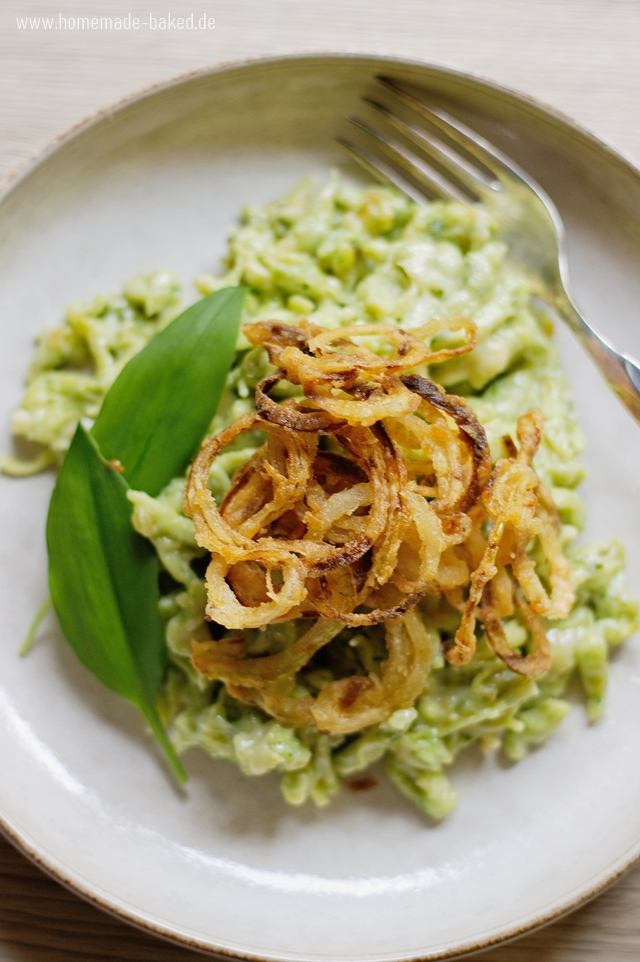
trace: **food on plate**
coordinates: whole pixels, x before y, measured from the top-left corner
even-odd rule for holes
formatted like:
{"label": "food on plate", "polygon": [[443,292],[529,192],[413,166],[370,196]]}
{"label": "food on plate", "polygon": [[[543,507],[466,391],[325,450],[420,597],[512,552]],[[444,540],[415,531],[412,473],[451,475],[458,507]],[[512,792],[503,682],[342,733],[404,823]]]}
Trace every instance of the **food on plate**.
{"label": "food on plate", "polygon": [[[620,543],[576,544],[585,511],[576,489],[584,473],[577,459],[583,445],[546,317],[531,307],[532,282],[510,269],[485,210],[453,203],[416,204],[387,187],[356,187],[335,177],[317,192],[306,180],[281,201],[246,210],[230,239],[226,276],[197,278],[204,311],[236,284],[246,288],[241,329],[219,404],[199,406],[204,441],[197,455],[188,442],[177,468],[170,469],[163,442],[156,482],[136,485],[131,453],[119,460],[118,430],[104,427],[110,410],[126,411],[126,398],[150,397],[144,372],[158,374],[149,352],[180,323],[176,281],[166,272],[133,279],[119,298],[104,298],[70,311],[64,324],[41,337],[24,402],[13,419],[14,432],[42,446],[34,462],[4,459],[4,471],[22,475],[62,460],[69,444],[82,471],[103,453],[105,469],[123,473],[119,497],[131,504],[134,529],[154,546],[160,565],[159,607],[166,641],[165,661],[157,661],[157,710],[178,753],[194,745],[234,762],[248,775],[281,772],[283,797],[292,804],[328,802],[343,780],[353,784],[380,759],[394,783],[428,815],[439,820],[451,810],[457,797],[444,771],[472,743],[516,761],[547,738],[570,710],[562,696],[570,678],[578,673],[592,720],[603,711],[609,649],[638,627],[638,606],[627,594]],[[81,439],[97,417],[91,445]],[[175,424],[190,406],[176,403]]]}

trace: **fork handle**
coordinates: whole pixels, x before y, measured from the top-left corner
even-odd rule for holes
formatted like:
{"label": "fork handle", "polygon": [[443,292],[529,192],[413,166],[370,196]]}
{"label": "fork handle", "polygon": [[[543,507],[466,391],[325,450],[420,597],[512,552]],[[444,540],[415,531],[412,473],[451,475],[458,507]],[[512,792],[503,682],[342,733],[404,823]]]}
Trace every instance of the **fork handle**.
{"label": "fork handle", "polygon": [[616,349],[608,338],[587,322],[567,295],[560,308],[563,317],[593,360],[607,383],[635,419],[640,423],[640,362],[633,357]]}

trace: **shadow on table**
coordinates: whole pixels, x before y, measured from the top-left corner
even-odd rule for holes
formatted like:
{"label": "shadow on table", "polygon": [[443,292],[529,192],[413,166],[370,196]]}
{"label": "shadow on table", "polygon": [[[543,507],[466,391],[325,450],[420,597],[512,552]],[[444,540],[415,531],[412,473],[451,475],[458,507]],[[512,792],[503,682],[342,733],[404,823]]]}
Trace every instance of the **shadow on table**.
{"label": "shadow on table", "polygon": [[[94,908],[42,873],[0,836],[0,959],[4,962],[153,962],[196,962],[204,956],[147,935]],[[638,867],[596,901],[553,925],[507,945],[473,956],[476,962],[629,962],[636,962],[640,956],[640,871]]]}

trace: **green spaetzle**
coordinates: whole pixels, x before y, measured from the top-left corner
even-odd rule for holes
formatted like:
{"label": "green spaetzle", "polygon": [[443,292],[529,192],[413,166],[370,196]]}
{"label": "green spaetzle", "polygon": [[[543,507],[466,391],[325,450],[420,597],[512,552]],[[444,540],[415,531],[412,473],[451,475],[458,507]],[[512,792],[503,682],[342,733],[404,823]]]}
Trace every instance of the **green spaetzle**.
{"label": "green spaetzle", "polygon": [[[476,743],[484,753],[500,749],[513,762],[549,737],[570,709],[562,694],[574,674],[583,686],[589,719],[595,720],[604,708],[609,648],[623,641],[638,628],[638,604],[626,594],[623,548],[618,542],[578,545],[575,540],[584,525],[584,507],[576,489],[584,473],[578,458],[584,445],[546,318],[532,310],[529,281],[505,267],[505,246],[493,239],[491,222],[484,209],[440,202],[418,205],[386,187],[356,187],[334,176],[317,193],[306,180],[282,200],[244,210],[241,224],[231,234],[223,276],[201,275],[195,283],[203,295],[236,283],[248,287],[243,319],[296,322],[303,316],[326,328],[377,321],[414,331],[433,317],[444,321],[465,315],[476,323],[480,341],[471,353],[445,362],[431,373],[442,385],[466,396],[486,431],[494,460],[501,455],[501,438],[514,433],[518,416],[537,407],[545,416],[544,439],[533,461],[540,478],[550,487],[562,522],[562,539],[577,600],[566,620],[545,623],[552,651],[551,668],[536,680],[515,674],[492,652],[480,628],[476,653],[468,665],[454,668],[443,659],[443,647],[454,635],[460,618],[447,603],[427,595],[417,606],[434,642],[432,664],[417,704],[355,735],[328,735],[311,728],[296,731],[231,697],[222,683],[209,681],[190,665],[191,641],[212,638],[204,617],[206,552],[195,543],[193,523],[181,511],[186,478],[175,478],[157,498],[132,490],[133,525],[154,544],[163,569],[161,612],[165,621],[170,662],[159,709],[178,752],[194,746],[236,763],[245,775],[280,774],[283,797],[291,804],[327,804],[341,785],[381,761],[396,787],[433,820],[449,814],[457,797],[445,773],[462,750]],[[24,401],[13,419],[14,433],[41,445],[41,456],[31,463],[5,458],[4,471],[17,474],[38,470],[62,458],[79,419],[91,423],[111,382],[125,362],[178,313],[178,292],[172,274],[159,272],[127,283],[121,298],[99,298],[87,307],[70,310],[63,325],[41,337]],[[343,629],[297,677],[299,694],[314,694],[335,678],[378,671],[386,655],[382,628]],[[234,366],[210,432],[216,432],[253,408],[253,388],[271,369],[265,351],[252,348],[241,334]],[[216,459],[209,474],[210,489],[220,504],[235,473],[258,448],[260,439],[248,433]],[[245,632],[248,657],[283,651],[304,632],[303,620]],[[527,640],[522,624],[514,618],[505,620],[505,635],[515,649]],[[444,333],[440,347],[455,345],[455,334]],[[531,551],[544,577],[544,561]]]}

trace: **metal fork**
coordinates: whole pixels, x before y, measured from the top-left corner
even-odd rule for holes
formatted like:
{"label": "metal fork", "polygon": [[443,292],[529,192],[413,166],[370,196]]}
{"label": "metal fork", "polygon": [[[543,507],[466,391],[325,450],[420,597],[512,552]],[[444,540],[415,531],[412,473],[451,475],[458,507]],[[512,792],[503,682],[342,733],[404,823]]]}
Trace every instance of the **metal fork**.
{"label": "metal fork", "polygon": [[636,420],[640,422],[640,364],[636,359],[620,351],[601,333],[582,316],[574,302],[569,276],[563,223],[554,204],[543,189],[514,162],[481,136],[439,108],[429,105],[396,80],[380,77],[379,83],[408,109],[413,122],[409,122],[376,100],[363,98],[411,147],[356,118],[348,119],[364,136],[375,152],[364,149],[341,137],[337,138],[364,167],[377,178],[393,185],[419,203],[432,196],[471,204],[480,201],[494,217],[498,226],[498,236],[508,244],[510,258],[535,274],[542,281],[545,306],[551,305],[555,312],[569,327],[594,361],[605,380]]}

